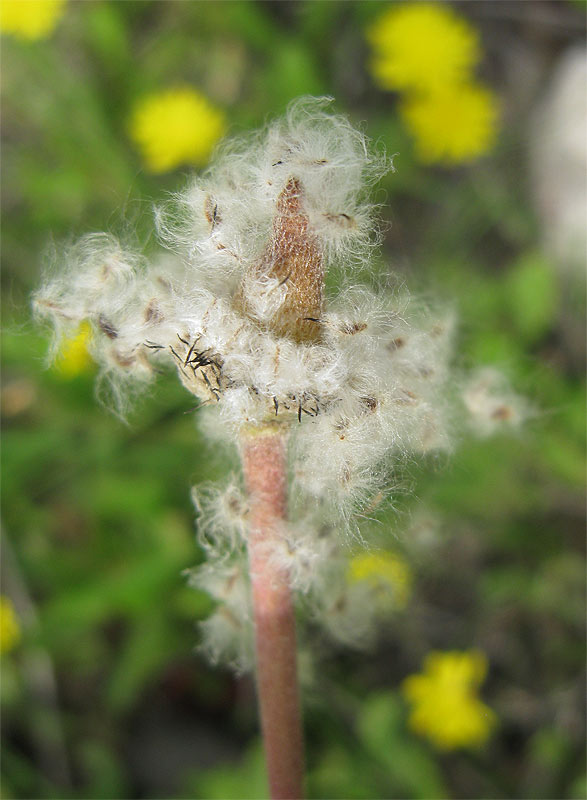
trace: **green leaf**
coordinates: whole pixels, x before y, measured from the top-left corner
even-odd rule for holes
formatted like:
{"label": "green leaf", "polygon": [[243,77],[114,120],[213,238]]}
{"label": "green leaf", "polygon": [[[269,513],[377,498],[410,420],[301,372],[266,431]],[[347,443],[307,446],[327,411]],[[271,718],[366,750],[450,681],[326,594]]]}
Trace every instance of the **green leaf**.
{"label": "green leaf", "polygon": [[583,446],[564,435],[554,430],[545,432],[541,438],[541,456],[544,460],[545,466],[551,470],[558,477],[572,485],[584,488],[586,479],[585,454]]}
{"label": "green leaf", "polygon": [[83,765],[85,782],[84,793],[84,798],[94,798],[98,800],[128,796],[128,788],[125,781],[123,765],[117,756],[115,749],[97,740],[84,740],[78,743],[77,755]]}
{"label": "green leaf", "polygon": [[281,109],[292,99],[302,95],[312,94],[317,95],[324,94],[325,86],[319,74],[317,66],[312,54],[295,39],[283,39],[273,53],[272,61],[264,77],[266,95],[274,100],[273,107]]}
{"label": "green leaf", "polygon": [[396,783],[413,797],[428,800],[435,798],[446,798],[447,792],[440,771],[425,747],[411,737],[405,730],[403,706],[395,692],[384,692],[371,695],[362,708],[358,720],[358,730],[360,738],[368,751],[387,768],[391,782]]}
{"label": "green leaf", "polygon": [[571,785],[569,797],[573,800],[584,800],[585,797],[587,797],[587,774],[583,774],[576,779]]}
{"label": "green leaf", "polygon": [[136,621],[114,666],[107,691],[107,699],[110,706],[116,712],[124,711],[132,706],[152,676],[156,675],[159,669],[170,660],[176,648],[176,643],[166,614],[158,613],[156,610],[145,615]]}
{"label": "green leaf", "polygon": [[553,267],[541,253],[531,252],[523,255],[515,265],[506,280],[505,285],[504,300],[508,308],[515,326],[527,343],[531,344],[547,333],[554,323],[559,304],[558,289]]}
{"label": "green leaf", "polygon": [[43,616],[41,634],[47,641],[63,640],[67,641],[86,628],[96,625],[117,614],[126,614],[133,616],[142,612],[145,606],[164,595],[168,598],[167,588],[181,581],[180,572],[185,565],[183,559],[178,559],[176,553],[149,552],[141,557],[136,557],[130,564],[118,564],[110,572],[60,595],[48,605]]}
{"label": "green leaf", "polygon": [[261,742],[256,742],[250,749],[240,765],[223,765],[199,774],[194,782],[197,787],[198,792],[197,796],[211,800],[225,800],[229,798],[233,800],[258,800],[269,796],[264,760],[263,748]]}
{"label": "green leaf", "polygon": [[102,3],[89,5],[85,10],[85,26],[90,44],[110,71],[123,68],[128,57],[129,49],[128,35],[124,22],[124,17],[116,3]]}
{"label": "green leaf", "polygon": [[362,751],[354,752],[339,746],[333,746],[327,750],[308,777],[309,797],[322,798],[326,797],[335,798],[343,797],[347,800],[369,800],[382,794],[373,770],[366,769],[365,757]]}

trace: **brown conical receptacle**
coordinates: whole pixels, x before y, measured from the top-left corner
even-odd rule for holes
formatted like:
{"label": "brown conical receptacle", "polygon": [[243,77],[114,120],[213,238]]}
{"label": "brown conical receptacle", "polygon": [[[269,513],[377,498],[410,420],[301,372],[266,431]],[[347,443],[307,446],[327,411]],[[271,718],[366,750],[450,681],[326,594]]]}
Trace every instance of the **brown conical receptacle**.
{"label": "brown conical receptacle", "polygon": [[[317,239],[310,230],[308,217],[303,208],[302,201],[303,191],[299,179],[291,177],[278,197],[271,238],[261,259],[253,268],[251,277],[258,279],[276,279],[287,287],[285,298],[276,313],[265,323],[268,329],[278,336],[288,337],[298,342],[314,342],[321,338],[321,327],[319,321],[323,310],[324,296],[324,274],[323,257]],[[248,302],[242,286],[235,298],[235,304],[241,307],[244,313],[248,313]]]}

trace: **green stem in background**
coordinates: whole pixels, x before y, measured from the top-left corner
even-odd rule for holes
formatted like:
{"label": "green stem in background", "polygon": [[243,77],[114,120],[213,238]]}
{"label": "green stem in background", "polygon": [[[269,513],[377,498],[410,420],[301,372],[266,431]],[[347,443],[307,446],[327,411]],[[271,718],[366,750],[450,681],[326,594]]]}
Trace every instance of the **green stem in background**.
{"label": "green stem in background", "polygon": [[282,545],[287,513],[287,484],[286,433],[283,425],[269,425],[249,430],[242,438],[242,462],[250,506],[250,526],[248,546],[255,630],[257,691],[270,791],[272,800],[298,800],[303,797],[303,739],[297,679],[297,659],[295,618],[288,572],[274,555]]}

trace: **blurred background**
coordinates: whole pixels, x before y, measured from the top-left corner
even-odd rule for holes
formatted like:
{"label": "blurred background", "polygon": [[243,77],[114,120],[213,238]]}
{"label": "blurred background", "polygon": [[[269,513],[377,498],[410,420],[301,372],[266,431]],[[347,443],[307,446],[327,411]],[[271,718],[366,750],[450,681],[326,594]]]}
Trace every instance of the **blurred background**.
{"label": "blurred background", "polygon": [[[3,490],[1,640],[4,798],[262,798],[266,793],[252,679],[208,664],[198,652],[198,623],[212,611],[212,600],[188,587],[181,572],[199,562],[190,486],[222,475],[233,466],[205,443],[194,421],[193,400],[175,379],[161,379],[123,423],[96,402],[93,365],[85,349],[83,329],[47,370],[48,335],[30,319],[30,294],[40,282],[44,260],[58,258],[64,243],[92,230],[128,237],[148,253],[156,248],[151,206],[183,186],[191,170],[204,168],[219,137],[255,129],[301,94],[332,95],[336,112],[345,113],[393,155],[396,170],[374,188],[386,229],[375,270],[394,273],[416,294],[454,309],[458,317],[458,367],[497,367],[532,409],[522,427],[464,440],[442,464],[411,464],[393,508],[379,514],[410,581],[402,606],[383,618],[373,647],[359,653],[317,634],[301,651],[310,798],[585,798],[584,752],[585,220],[585,3],[560,0],[441,3],[442,13],[397,15],[414,5],[377,2],[253,2],[2,0],[2,136]],[[494,721],[481,737],[446,739],[413,725],[406,677],[425,674],[428,654],[471,653],[484,665],[463,701]],[[442,687],[428,672],[429,712],[442,719]]]}

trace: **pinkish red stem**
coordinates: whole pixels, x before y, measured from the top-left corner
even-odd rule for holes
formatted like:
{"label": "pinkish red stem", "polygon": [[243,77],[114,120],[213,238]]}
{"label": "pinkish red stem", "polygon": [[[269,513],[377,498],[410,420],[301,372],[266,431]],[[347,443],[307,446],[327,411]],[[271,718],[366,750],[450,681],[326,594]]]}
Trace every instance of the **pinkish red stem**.
{"label": "pinkish red stem", "polygon": [[295,618],[288,573],[272,555],[281,545],[287,513],[287,484],[286,437],[281,429],[269,426],[242,438],[242,461],[250,505],[249,562],[251,575],[256,644],[257,690],[271,798],[275,800],[298,800],[303,797],[303,743],[297,679]]}

